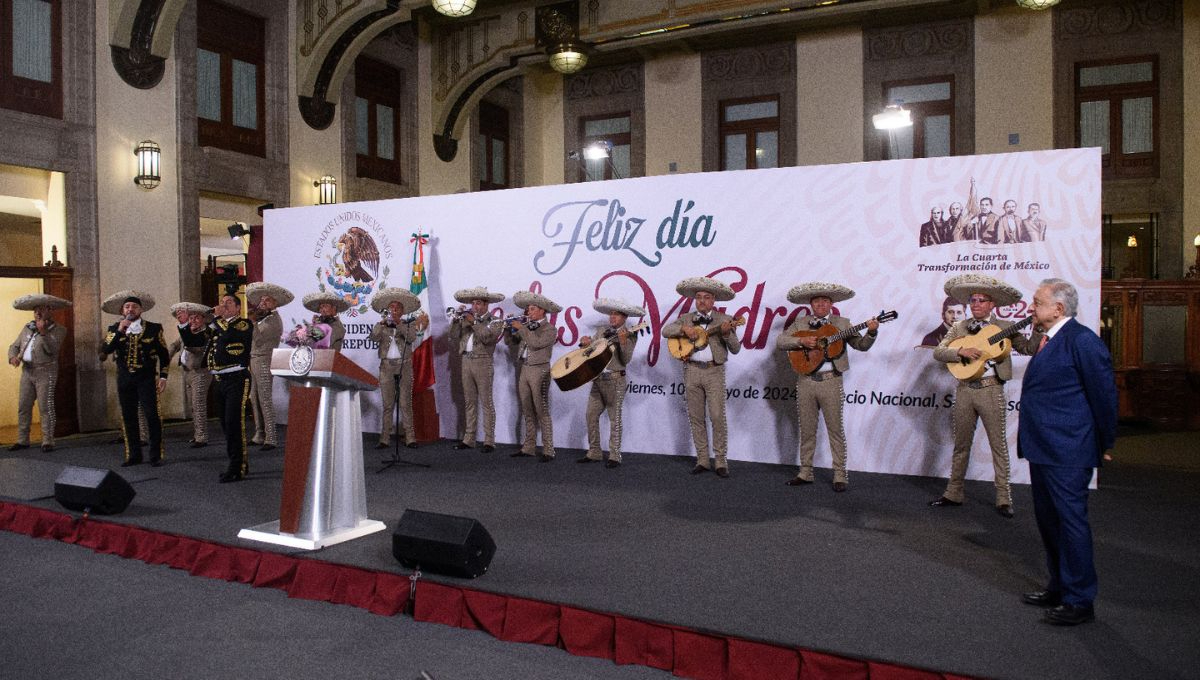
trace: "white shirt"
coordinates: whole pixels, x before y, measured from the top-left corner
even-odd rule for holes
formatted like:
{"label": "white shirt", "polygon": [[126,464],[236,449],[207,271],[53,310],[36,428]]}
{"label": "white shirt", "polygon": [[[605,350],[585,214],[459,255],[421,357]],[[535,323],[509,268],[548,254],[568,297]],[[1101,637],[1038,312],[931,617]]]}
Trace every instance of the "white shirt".
{"label": "white shirt", "polygon": [[1074,318],[1074,317],[1063,316],[1053,326],[1046,330],[1044,334],[1047,339],[1047,342],[1054,337],[1064,324]]}
{"label": "white shirt", "polygon": [[127,328],[125,332],[127,334],[141,334],[143,331],[143,325],[140,317],[133,321]]}
{"label": "white shirt", "polygon": [[30,340],[27,344],[25,351],[22,357],[23,361],[30,363],[33,361],[33,350],[35,345],[40,339],[40,335],[35,331],[31,336]]}
{"label": "white shirt", "polygon": [[[711,348],[711,341],[700,349],[694,351],[688,359],[692,361],[703,362],[709,362],[713,361],[713,356]],[[707,331],[712,324],[696,324],[697,327],[702,328]],[[719,327],[712,332],[719,332]]]}
{"label": "white shirt", "polygon": [[393,328],[392,337],[392,341],[389,345],[385,358],[389,360],[400,359],[401,355],[398,345],[398,340],[395,335],[395,331]]}

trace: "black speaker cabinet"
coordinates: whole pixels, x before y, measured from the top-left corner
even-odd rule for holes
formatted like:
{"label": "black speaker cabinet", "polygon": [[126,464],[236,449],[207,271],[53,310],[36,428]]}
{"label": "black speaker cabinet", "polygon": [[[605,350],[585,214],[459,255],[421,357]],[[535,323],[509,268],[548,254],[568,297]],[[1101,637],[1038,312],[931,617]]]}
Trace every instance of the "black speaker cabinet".
{"label": "black speaker cabinet", "polygon": [[407,509],[402,514],[393,536],[393,555],[401,564],[410,569],[418,567],[426,571],[466,578],[475,578],[485,573],[496,551],[496,545],[488,532],[476,519]]}
{"label": "black speaker cabinet", "polygon": [[116,514],[125,510],[135,495],[135,491],[127,481],[111,470],[79,467],[67,466],[55,481],[54,490],[55,499],[64,507],[71,510],[80,511],[90,510],[92,514]]}

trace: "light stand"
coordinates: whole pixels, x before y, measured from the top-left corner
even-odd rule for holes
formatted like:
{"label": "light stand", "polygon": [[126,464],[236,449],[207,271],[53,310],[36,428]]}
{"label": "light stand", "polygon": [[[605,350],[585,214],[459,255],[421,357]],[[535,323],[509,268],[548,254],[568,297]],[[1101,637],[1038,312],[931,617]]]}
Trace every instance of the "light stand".
{"label": "light stand", "polygon": [[[394,425],[393,433],[394,441],[394,450],[390,458],[382,461],[382,466],[376,473],[381,473],[396,465],[413,467],[430,468],[430,464],[416,462],[405,459],[400,456],[400,443],[402,422],[400,416],[400,374],[392,375],[394,383],[394,406],[391,414]],[[402,368],[406,365],[409,343],[405,340],[402,346],[400,360]],[[396,342],[395,334],[392,342]],[[412,398],[411,392],[409,396],[410,402]],[[408,370],[412,371],[411,364]]]}

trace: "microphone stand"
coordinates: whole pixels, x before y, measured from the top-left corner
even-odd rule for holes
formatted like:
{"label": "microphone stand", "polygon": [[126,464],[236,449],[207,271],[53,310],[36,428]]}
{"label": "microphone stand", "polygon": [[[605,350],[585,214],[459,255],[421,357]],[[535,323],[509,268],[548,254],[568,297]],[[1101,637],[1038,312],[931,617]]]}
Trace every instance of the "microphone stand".
{"label": "microphone stand", "polygon": [[[405,459],[400,456],[400,436],[402,423],[400,417],[400,373],[392,376],[394,384],[394,393],[395,397],[392,412],[389,416],[393,418],[394,428],[393,434],[394,440],[394,449],[390,458],[382,461],[382,467],[376,473],[381,473],[395,466],[402,466],[430,468],[430,464],[413,461]],[[402,346],[400,360],[402,368],[408,365],[408,371],[413,371],[411,364],[406,363],[409,345],[405,339]],[[395,334],[393,334],[392,343],[397,342]],[[412,397],[410,388],[409,401]]]}

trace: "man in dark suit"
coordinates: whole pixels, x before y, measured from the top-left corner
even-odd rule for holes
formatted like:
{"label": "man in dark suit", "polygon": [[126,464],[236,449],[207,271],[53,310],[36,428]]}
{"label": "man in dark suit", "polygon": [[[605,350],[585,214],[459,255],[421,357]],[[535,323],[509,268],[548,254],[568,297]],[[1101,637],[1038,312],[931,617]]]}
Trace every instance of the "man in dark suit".
{"label": "man in dark suit", "polygon": [[213,376],[217,410],[226,439],[227,468],[219,477],[219,483],[240,482],[248,473],[248,462],[245,447],[245,410],[249,401],[250,377],[248,370],[255,326],[247,319],[240,316],[242,305],[238,296],[227,294],[222,296],[214,311],[216,318],[209,328],[211,334],[204,362]]}
{"label": "man in dark suit", "polygon": [[142,441],[138,426],[138,408],[144,413],[149,429],[150,464],[157,467],[163,463],[162,430],[157,401],[167,384],[170,356],[161,325],[142,319],[142,313],[153,308],[155,302],[150,294],[132,289],[113,294],[102,303],[102,309],[108,313],[121,315],[122,319],[109,327],[101,350],[106,354],[115,354],[117,367],[116,373],[118,397],[126,446],[123,467],[142,464]]}
{"label": "man in dark suit", "polygon": [[1034,295],[1033,314],[1046,333],[1040,349],[1029,362],[1023,381],[1017,451],[1030,465],[1035,516],[1047,555],[1049,578],[1046,589],[1024,594],[1023,602],[1048,608],[1044,621],[1057,625],[1077,625],[1094,619],[1093,603],[1097,590],[1091,532],[1087,514],[1088,485],[1105,452],[1114,445],[1117,414],[1117,396],[1111,358],[1101,338],[1074,319],[1079,297],[1073,285],[1061,279],[1045,279]]}

